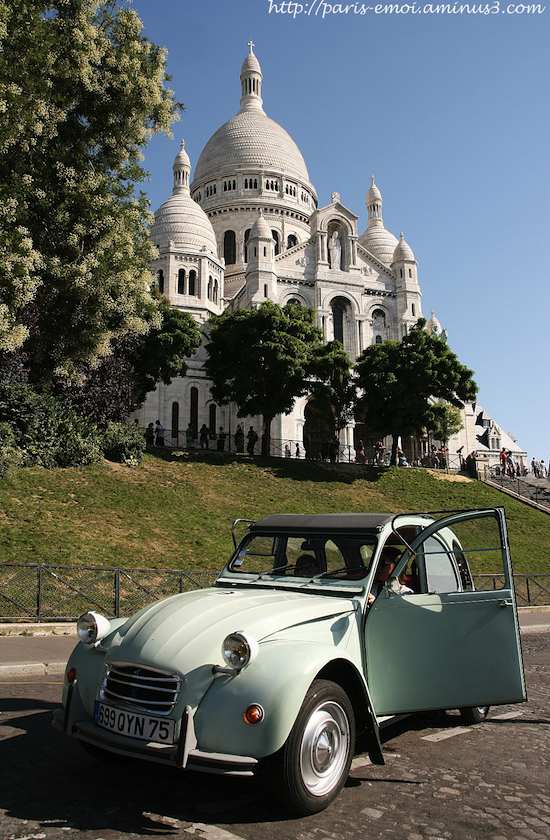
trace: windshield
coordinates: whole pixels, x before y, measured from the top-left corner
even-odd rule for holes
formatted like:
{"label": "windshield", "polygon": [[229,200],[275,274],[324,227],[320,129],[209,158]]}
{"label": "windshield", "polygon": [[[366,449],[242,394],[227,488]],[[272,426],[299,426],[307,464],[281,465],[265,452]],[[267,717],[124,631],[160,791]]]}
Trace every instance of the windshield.
{"label": "windshield", "polygon": [[375,532],[359,535],[252,535],[247,535],[237,549],[228,566],[229,572],[237,573],[256,574],[268,577],[277,577],[310,578],[322,577],[344,580],[359,580],[365,577],[369,571],[377,540]]}

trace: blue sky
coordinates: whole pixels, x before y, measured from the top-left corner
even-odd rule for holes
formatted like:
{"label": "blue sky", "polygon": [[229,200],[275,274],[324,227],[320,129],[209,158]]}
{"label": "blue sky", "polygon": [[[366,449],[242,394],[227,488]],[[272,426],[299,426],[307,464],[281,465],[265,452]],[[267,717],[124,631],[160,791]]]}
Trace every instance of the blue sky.
{"label": "blue sky", "polygon": [[[213,131],[239,109],[239,71],[251,37],[264,73],[264,110],[290,132],[302,150],[321,204],[327,203],[332,190],[341,192],[344,204],[360,216],[360,231],[366,226],[365,195],[373,172],[384,196],[384,222],[397,236],[402,229],[417,255],[425,315],[435,309],[459,358],[475,370],[480,402],[534,456],[550,458],[550,394],[548,373],[550,309],[550,7],[541,15],[331,15],[327,17],[268,13],[269,0],[134,0],[133,5],[144,21],[146,35],[166,48],[173,89],[187,108],[173,132],[178,139],[184,135],[193,163]],[[163,136],[152,139],[144,162],[151,175],[145,187],[154,209],[169,195],[175,142]]]}

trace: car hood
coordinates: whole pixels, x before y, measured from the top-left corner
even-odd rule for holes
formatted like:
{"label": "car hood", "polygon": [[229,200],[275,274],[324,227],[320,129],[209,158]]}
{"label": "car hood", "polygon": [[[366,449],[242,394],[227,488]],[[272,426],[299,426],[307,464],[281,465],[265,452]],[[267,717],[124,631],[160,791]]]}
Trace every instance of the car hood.
{"label": "car hood", "polygon": [[147,607],[126,622],[112,638],[107,658],[112,661],[140,662],[162,669],[179,671],[184,674],[206,665],[224,664],[221,654],[221,646],[224,639],[230,632],[243,631],[252,636],[260,643],[278,632],[294,626],[351,612],[355,608],[351,599],[285,591],[243,589],[214,588],[176,595]]}

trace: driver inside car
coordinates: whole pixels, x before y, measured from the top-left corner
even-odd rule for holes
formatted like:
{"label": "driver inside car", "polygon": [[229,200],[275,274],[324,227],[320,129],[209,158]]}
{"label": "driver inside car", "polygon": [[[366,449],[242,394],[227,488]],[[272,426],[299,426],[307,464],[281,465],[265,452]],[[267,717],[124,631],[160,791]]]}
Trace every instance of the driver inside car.
{"label": "driver inside car", "polygon": [[[368,595],[367,604],[372,605],[382,590],[386,581],[390,578],[394,571],[398,560],[402,553],[401,549],[396,546],[384,546],[381,554],[372,588]],[[398,594],[413,594],[413,589],[398,581]]]}

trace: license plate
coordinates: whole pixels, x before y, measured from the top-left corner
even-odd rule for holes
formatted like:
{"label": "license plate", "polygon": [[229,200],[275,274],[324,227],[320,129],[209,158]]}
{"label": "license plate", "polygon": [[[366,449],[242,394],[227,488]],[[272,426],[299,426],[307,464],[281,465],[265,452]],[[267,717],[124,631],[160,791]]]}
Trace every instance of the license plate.
{"label": "license plate", "polygon": [[152,742],[172,744],[175,739],[175,720],[160,718],[130,712],[98,702],[96,702],[94,718],[97,725],[112,732],[129,737]]}

